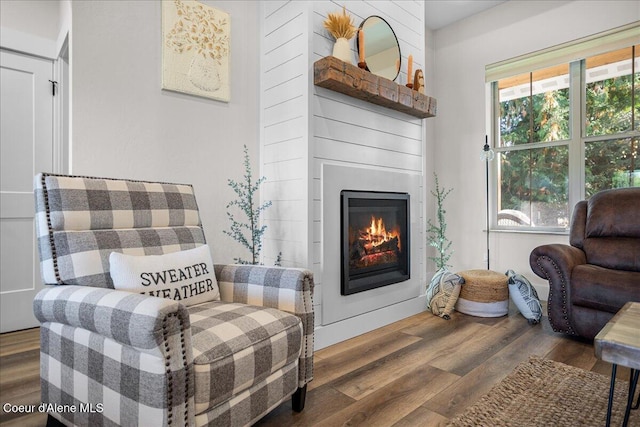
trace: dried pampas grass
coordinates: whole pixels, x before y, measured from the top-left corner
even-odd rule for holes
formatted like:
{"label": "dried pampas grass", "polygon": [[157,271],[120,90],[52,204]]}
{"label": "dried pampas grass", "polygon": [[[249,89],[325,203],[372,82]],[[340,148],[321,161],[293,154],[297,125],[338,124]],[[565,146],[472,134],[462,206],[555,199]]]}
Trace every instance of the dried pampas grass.
{"label": "dried pampas grass", "polygon": [[329,13],[327,18],[324,22],[324,26],[336,40],[340,38],[344,38],[348,40],[354,37],[356,30],[355,26],[353,24],[353,20],[351,16],[346,14],[346,11],[343,5],[342,14],[336,13]]}

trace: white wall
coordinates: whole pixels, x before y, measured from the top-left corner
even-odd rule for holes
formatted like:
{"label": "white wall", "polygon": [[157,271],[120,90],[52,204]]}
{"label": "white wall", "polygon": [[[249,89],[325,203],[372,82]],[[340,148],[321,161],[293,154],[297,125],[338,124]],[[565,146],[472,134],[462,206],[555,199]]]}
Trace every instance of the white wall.
{"label": "white wall", "polygon": [[3,0],[0,3],[0,26],[9,28],[43,38],[55,40],[58,35],[60,24],[60,0],[33,0],[29,1],[17,0]]}
{"label": "white wall", "polygon": [[72,88],[72,173],[171,182],[190,183],[194,186],[207,239],[213,249],[214,262],[231,262],[235,256],[247,256],[232,239],[221,232],[229,226],[226,214],[226,204],[236,196],[227,185],[227,178],[242,179],[243,143],[248,146],[256,175],[258,170],[258,68],[257,3],[250,1],[208,1],[204,3],[228,12],[231,18],[231,102],[225,103],[161,90],[161,1],[78,1],[72,3],[73,22],[71,46]]}
{"label": "white wall", "polygon": [[310,268],[311,264],[309,247],[311,240],[311,225],[308,221],[310,202],[308,197],[310,193],[309,160],[309,79],[309,49],[311,4],[307,2],[270,1],[261,3],[260,99],[261,109],[261,174],[267,178],[263,188],[262,196],[273,203],[264,216],[267,228],[264,241],[264,263],[272,266],[278,253],[282,253],[282,265],[287,267]]}
{"label": "white wall", "polygon": [[[478,159],[486,133],[485,65],[580,38],[640,20],[640,1],[509,1],[482,13],[439,30],[435,34],[436,85],[434,90],[438,103],[438,116],[435,122],[436,144],[435,150],[436,170],[443,186],[455,188],[447,200],[448,229],[455,251],[451,261],[456,271],[485,267],[486,241],[483,232],[485,228],[485,193],[484,164]],[[548,288],[543,280],[533,274],[529,266],[529,255],[532,249],[541,244],[552,243],[568,243],[568,235],[558,235],[508,233],[491,233],[491,269],[502,272],[510,268],[524,274],[543,292],[541,298],[546,300]]]}
{"label": "white wall", "polygon": [[69,29],[71,20],[70,11],[70,0],[1,0],[0,5],[0,46],[5,48],[23,52],[51,59],[55,59],[59,56],[62,45]]}
{"label": "white wall", "polygon": [[[423,169],[424,180],[423,203],[424,210],[423,215],[426,221],[430,219],[435,222],[435,201],[431,193],[435,185],[434,175],[436,162],[435,154],[436,146],[436,131],[438,119],[438,114],[432,119],[424,121],[423,129],[425,134],[423,138],[425,142],[424,147],[423,158],[424,162]],[[437,99],[437,92],[435,75],[436,73],[436,56],[435,35],[433,31],[425,28],[425,62],[424,66],[425,84],[425,93]],[[434,262],[427,259],[436,255],[436,249],[426,244],[425,251],[426,280],[430,280],[435,272],[436,268]],[[424,239],[428,238],[425,232]]]}

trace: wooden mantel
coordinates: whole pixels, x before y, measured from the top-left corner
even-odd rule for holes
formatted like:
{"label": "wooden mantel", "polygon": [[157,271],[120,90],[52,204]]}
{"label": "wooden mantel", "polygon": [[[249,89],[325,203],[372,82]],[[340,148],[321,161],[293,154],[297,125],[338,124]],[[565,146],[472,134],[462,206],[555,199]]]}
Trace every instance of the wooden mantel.
{"label": "wooden mantel", "polygon": [[317,61],[314,65],[314,84],[341,93],[369,102],[402,112],[416,117],[423,118],[436,117],[437,103],[436,99],[425,95],[385,78],[377,76],[367,71],[342,61],[332,56],[328,56]]}

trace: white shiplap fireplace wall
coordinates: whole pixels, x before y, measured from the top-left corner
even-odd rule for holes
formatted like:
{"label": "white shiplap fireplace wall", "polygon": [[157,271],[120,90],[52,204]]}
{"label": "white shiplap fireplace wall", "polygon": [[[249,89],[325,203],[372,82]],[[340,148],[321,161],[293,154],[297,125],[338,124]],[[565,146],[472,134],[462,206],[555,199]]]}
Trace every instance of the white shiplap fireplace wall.
{"label": "white shiplap fireplace wall", "polygon": [[[424,236],[424,120],[314,86],[313,81],[313,64],[320,58],[331,55],[334,41],[322,25],[329,12],[341,12],[343,3],[357,27],[367,16],[378,15],[388,21],[398,37],[402,54],[402,73],[395,82],[406,83],[406,67],[408,55],[414,55],[414,70],[424,65],[424,4],[419,1],[349,1],[341,3],[325,1],[270,1],[261,3],[261,44],[260,49],[261,175],[268,177],[261,190],[261,199],[274,202],[263,217],[268,228],[264,242],[264,263],[271,266],[280,251],[284,266],[306,268],[313,270],[316,287],[314,297],[317,349],[355,336],[424,310],[425,251]],[[340,203],[335,194],[337,184],[351,190],[396,190],[400,181],[407,182],[406,191],[411,193],[412,264],[410,281],[345,297],[339,296],[340,278],[334,267],[340,250],[334,250],[335,239],[326,239],[327,233],[341,233],[335,223]],[[378,181],[377,188],[367,188],[367,181]],[[352,41],[353,58],[355,63],[356,51]],[[336,298],[352,298],[343,300],[336,304]],[[323,200],[330,193],[332,200]],[[332,180],[322,180],[329,174]]]}

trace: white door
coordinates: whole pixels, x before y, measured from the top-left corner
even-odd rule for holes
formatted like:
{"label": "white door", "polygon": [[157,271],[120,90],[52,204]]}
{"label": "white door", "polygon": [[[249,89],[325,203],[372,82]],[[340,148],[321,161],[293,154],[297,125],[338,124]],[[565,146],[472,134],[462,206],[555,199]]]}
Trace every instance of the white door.
{"label": "white door", "polygon": [[33,314],[32,303],[35,295],[42,287],[39,269],[38,253],[35,238],[33,180],[35,173],[53,171],[53,99],[50,80],[53,80],[53,61],[0,49],[0,237],[0,332],[36,327],[38,323]]}

